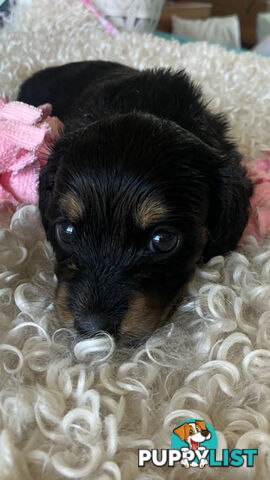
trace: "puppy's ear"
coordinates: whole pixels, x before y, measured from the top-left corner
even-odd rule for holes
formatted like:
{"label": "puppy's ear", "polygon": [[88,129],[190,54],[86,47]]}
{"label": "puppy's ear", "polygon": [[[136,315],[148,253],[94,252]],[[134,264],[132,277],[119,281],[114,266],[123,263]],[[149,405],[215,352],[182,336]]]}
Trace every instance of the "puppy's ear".
{"label": "puppy's ear", "polygon": [[59,157],[53,153],[52,153],[49,158],[47,163],[41,171],[39,179],[39,207],[42,221],[46,234],[47,238],[50,239],[49,230],[50,232],[50,209],[54,195],[54,188],[57,171],[60,164]]}
{"label": "puppy's ear", "polygon": [[216,165],[214,182],[210,188],[211,192],[210,198],[209,213],[207,225],[209,240],[203,253],[203,257],[205,261],[216,255],[223,255],[236,248],[248,220],[249,206],[249,199],[253,190],[251,182],[246,176],[246,169],[240,164],[241,156],[234,150],[223,157]]}

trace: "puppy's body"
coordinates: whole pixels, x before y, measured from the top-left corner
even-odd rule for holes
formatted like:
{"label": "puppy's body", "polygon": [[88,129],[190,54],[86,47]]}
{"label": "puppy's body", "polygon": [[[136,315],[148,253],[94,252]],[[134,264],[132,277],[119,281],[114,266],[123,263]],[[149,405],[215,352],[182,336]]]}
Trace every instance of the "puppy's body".
{"label": "puppy's body", "polygon": [[217,254],[224,254],[235,248],[247,221],[249,198],[252,188],[240,163],[241,158],[226,135],[226,123],[222,116],[212,114],[205,105],[200,92],[183,72],[174,73],[167,70],[140,71],[114,63],[97,61],[77,63],[48,69],[38,73],[24,83],[18,99],[36,105],[51,101],[54,108],[53,113],[66,123],[65,132],[56,144],[40,179],[40,210],[46,233],[56,252],[56,268],[59,284],[56,294],[56,304],[60,318],[89,335],[101,329],[114,334],[137,338],[152,331],[164,323],[181,296],[185,286],[193,274],[196,263],[202,258],[206,260]]}
{"label": "puppy's body", "polygon": [[46,102],[53,103],[53,114],[63,121],[69,121],[66,130],[88,125],[92,122],[106,118],[114,114],[124,114],[134,112],[142,112],[154,115],[162,119],[171,120],[194,134],[207,144],[219,148],[232,150],[232,144],[225,140],[226,123],[222,115],[213,115],[206,107],[203,101],[200,89],[192,84],[188,76],[183,72],[174,72],[163,69],[139,71],[121,64],[99,61],[88,61],[84,62],[77,62],[59,67],[52,67],[37,73],[23,84],[20,90],[18,99],[36,106]]}

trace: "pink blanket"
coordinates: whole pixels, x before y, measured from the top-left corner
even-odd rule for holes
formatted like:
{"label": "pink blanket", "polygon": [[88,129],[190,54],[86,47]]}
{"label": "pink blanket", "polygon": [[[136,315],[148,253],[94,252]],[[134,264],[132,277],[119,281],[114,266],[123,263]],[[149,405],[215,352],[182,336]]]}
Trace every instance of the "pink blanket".
{"label": "pink blanket", "polygon": [[254,236],[259,243],[263,242],[264,238],[270,235],[270,150],[266,149],[267,150],[262,150],[263,156],[246,165],[248,175],[254,186],[254,192],[251,198],[250,204],[251,206],[250,214],[248,223],[245,229],[240,243],[245,243],[247,236],[250,235]]}
{"label": "pink blanket", "polygon": [[12,102],[8,103],[7,99],[3,100],[0,99],[0,202],[6,201],[16,206],[21,203],[36,203],[38,199],[37,186],[38,177],[41,167],[45,164],[50,151],[50,145],[56,140],[63,125],[56,117],[49,117],[53,107],[48,103],[37,108],[20,102]]}

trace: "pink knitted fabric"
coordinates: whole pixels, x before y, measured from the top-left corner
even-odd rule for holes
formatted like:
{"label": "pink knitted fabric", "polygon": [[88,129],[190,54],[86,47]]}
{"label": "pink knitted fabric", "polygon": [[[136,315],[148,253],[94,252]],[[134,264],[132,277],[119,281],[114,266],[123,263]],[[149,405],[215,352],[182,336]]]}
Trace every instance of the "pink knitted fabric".
{"label": "pink knitted fabric", "polygon": [[241,239],[241,243],[245,243],[247,236],[251,235],[255,237],[259,244],[262,243],[265,237],[270,235],[270,149],[262,150],[263,156],[251,163],[246,165],[248,175],[254,185],[254,191],[250,202],[251,208],[249,220],[248,224],[244,231],[243,235]]}
{"label": "pink knitted fabric", "polygon": [[37,184],[39,173],[41,168],[45,163],[50,152],[49,147],[58,137],[60,132],[63,128],[62,122],[55,117],[49,117],[53,107],[49,104],[45,104],[37,108],[17,101],[8,103],[7,99],[3,100],[0,99],[0,202],[6,201],[16,206],[20,203],[36,203],[38,199]]}

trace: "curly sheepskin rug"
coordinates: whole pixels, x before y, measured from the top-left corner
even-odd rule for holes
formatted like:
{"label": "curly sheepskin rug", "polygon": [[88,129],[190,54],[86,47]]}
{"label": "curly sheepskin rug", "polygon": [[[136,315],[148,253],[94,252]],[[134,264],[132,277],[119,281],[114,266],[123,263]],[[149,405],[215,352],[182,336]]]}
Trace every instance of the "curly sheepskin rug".
{"label": "curly sheepskin rug", "polygon": [[[73,330],[58,327],[53,306],[53,293],[56,282],[53,272],[53,253],[44,236],[36,206],[25,206],[14,212],[0,211],[0,326],[1,334],[0,357],[0,480],[48,480],[69,479],[102,480],[178,480],[183,478],[220,479],[269,479],[270,471],[270,240],[259,246],[251,236],[246,248],[225,257],[216,257],[196,273],[185,302],[179,307],[173,322],[154,334],[147,342],[136,349],[127,351],[117,349],[109,335],[80,342]],[[225,111],[232,126],[232,133],[246,161],[253,159],[261,148],[270,145],[270,60],[250,53],[238,55],[216,46],[199,43],[181,46],[175,41],[170,42],[150,35],[120,34],[114,39],[104,31],[79,0],[18,0],[14,18],[0,33],[0,91],[15,99],[19,85],[27,76],[46,66],[87,59],[116,60],[139,68],[162,66],[178,69],[186,68],[194,80],[201,84],[212,111]],[[214,467],[184,469],[180,466],[156,468],[149,461],[144,468],[138,468],[138,449],[169,448],[173,428],[189,418],[200,418],[212,425],[218,435],[218,450],[252,448],[258,449],[254,468]]]}

